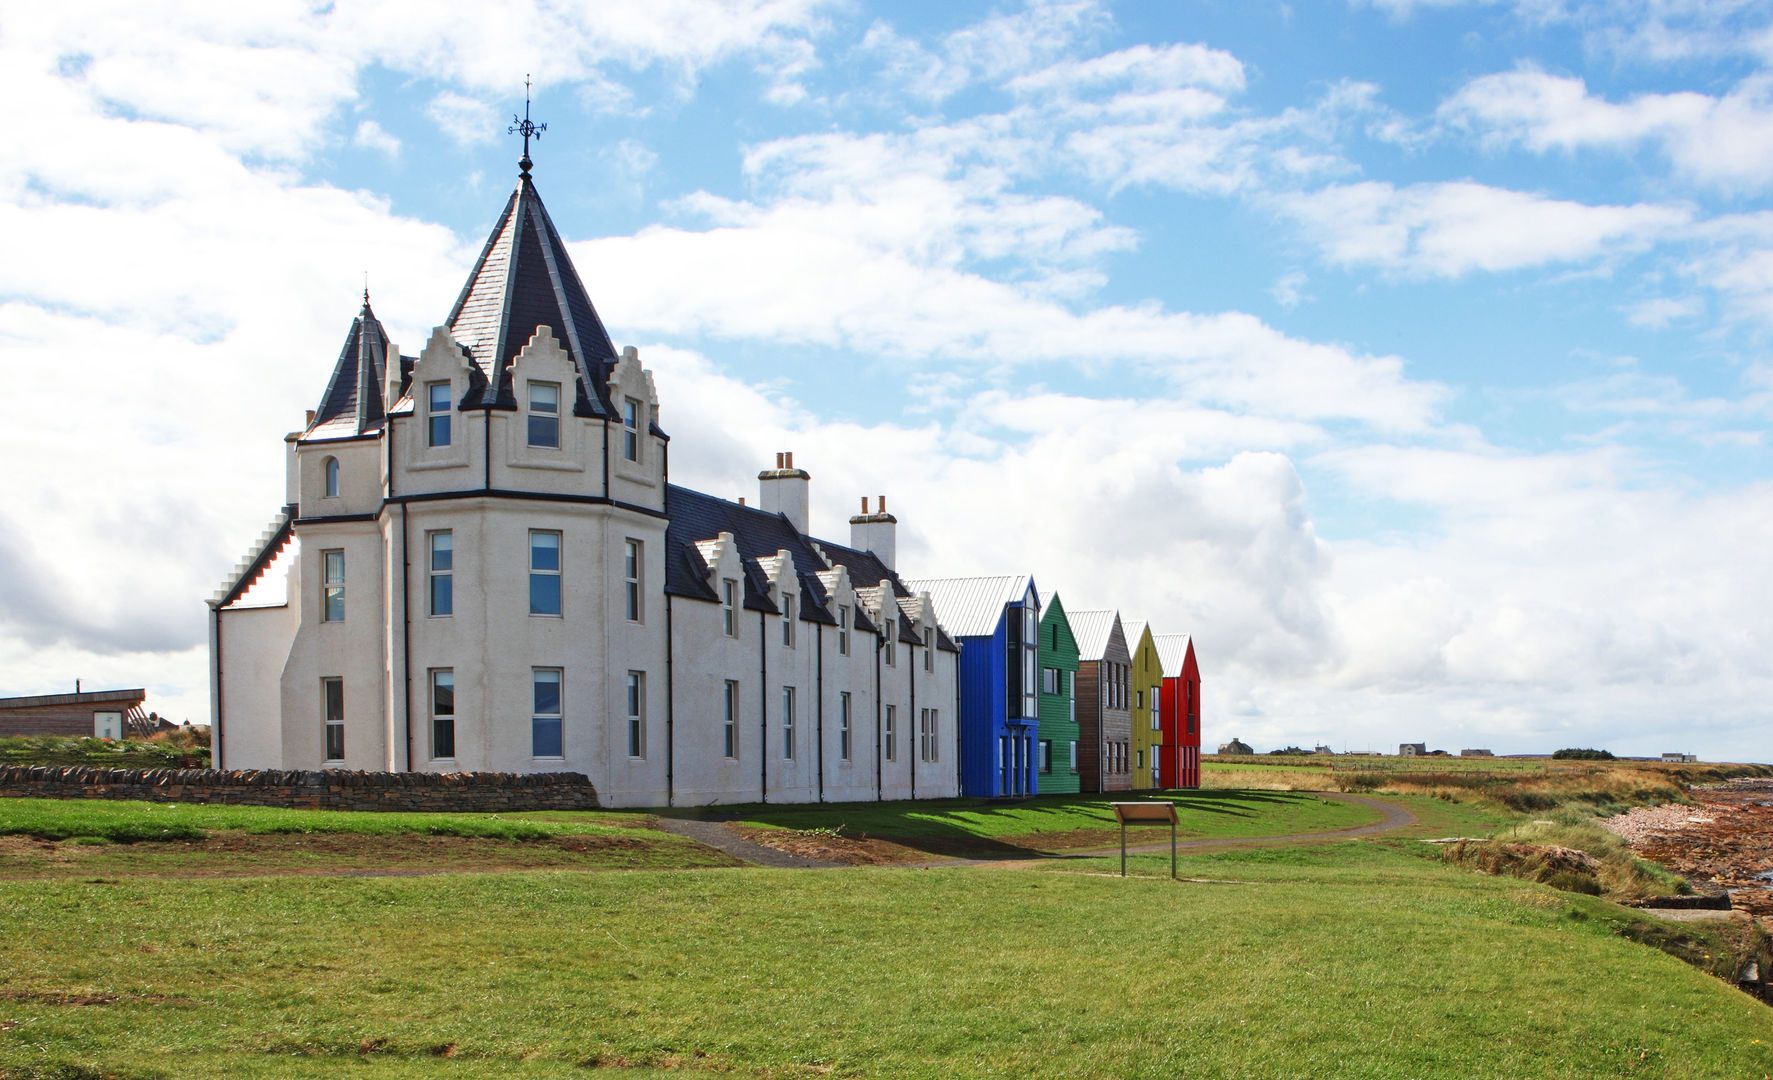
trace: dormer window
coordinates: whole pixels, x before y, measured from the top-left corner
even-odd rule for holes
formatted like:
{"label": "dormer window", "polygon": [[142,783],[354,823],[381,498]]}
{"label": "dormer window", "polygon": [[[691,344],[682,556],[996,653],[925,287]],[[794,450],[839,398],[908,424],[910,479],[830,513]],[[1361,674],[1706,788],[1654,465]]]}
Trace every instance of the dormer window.
{"label": "dormer window", "polygon": [[721,599],[724,636],[736,638],[738,629],[737,615],[738,601],[738,582],[734,579],[722,579]]}
{"label": "dormer window", "polygon": [[784,594],[782,598],[782,643],[784,647],[793,648],[794,644],[795,594]]}
{"label": "dormer window", "polygon": [[884,622],[884,662],[888,667],[896,666],[896,649],[897,625],[895,621],[887,618]]}
{"label": "dormer window", "polygon": [[558,448],[560,444],[559,435],[560,385],[556,383],[532,382],[528,384],[529,410],[527,426],[528,445],[532,447]]}
{"label": "dormer window", "polygon": [[328,498],[335,498],[339,496],[340,490],[340,466],[338,460],[334,457],[327,457],[323,466],[324,488],[324,496]]}
{"label": "dormer window", "polygon": [[625,460],[638,463],[640,459],[640,424],[642,413],[641,402],[632,398],[628,398],[624,400],[622,419],[623,427],[623,456]]}
{"label": "dormer window", "polygon": [[850,608],[846,605],[838,605],[837,632],[838,650],[840,655],[849,656],[850,612]]}
{"label": "dormer window", "polygon": [[451,384],[446,381],[427,383],[426,393],[427,407],[427,445],[431,447],[448,447],[451,442]]}

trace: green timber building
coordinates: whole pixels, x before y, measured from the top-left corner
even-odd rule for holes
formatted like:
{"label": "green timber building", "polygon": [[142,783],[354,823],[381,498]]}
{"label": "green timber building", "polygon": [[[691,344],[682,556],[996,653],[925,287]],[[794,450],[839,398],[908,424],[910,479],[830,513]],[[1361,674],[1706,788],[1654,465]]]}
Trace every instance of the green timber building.
{"label": "green timber building", "polygon": [[1042,597],[1039,651],[1040,677],[1038,771],[1036,789],[1039,793],[1076,793],[1080,791],[1080,731],[1077,719],[1076,681],[1079,665],[1079,650],[1068,618],[1058,594],[1051,593]]}

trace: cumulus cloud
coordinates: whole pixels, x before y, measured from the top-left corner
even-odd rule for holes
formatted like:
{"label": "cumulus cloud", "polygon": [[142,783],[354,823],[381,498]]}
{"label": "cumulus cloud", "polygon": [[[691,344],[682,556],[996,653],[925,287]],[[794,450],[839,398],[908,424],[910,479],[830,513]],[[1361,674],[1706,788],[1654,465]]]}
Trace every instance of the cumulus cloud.
{"label": "cumulus cloud", "polygon": [[1551,264],[1589,261],[1618,253],[1639,250],[1690,222],[1692,212],[1684,207],[1654,205],[1596,206],[1468,182],[1425,183],[1399,187],[1382,181],[1330,186],[1308,194],[1280,196],[1278,204],[1331,261],[1344,265],[1372,265],[1425,276],[1455,277],[1474,271],[1506,271]]}

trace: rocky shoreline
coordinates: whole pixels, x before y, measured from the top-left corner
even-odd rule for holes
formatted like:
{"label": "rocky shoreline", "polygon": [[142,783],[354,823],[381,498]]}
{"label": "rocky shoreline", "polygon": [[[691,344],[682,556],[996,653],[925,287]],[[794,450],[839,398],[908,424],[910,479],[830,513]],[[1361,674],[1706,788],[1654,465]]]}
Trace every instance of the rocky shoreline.
{"label": "rocky shoreline", "polygon": [[1700,892],[1727,892],[1734,908],[1756,916],[1765,925],[1773,926],[1773,779],[1737,779],[1724,784],[1692,788],[1693,804],[1638,808],[1604,821],[1604,825],[1627,841],[1636,855],[1661,864],[1689,879]]}

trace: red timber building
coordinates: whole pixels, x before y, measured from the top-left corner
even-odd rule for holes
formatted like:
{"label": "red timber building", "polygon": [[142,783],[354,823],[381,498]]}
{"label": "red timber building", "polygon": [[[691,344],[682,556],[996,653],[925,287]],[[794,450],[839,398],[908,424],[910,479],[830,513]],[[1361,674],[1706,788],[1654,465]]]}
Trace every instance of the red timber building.
{"label": "red timber building", "polygon": [[1159,786],[1165,789],[1200,787],[1200,710],[1200,676],[1190,634],[1166,634],[1153,636],[1162,670],[1160,721],[1162,742],[1158,748]]}

